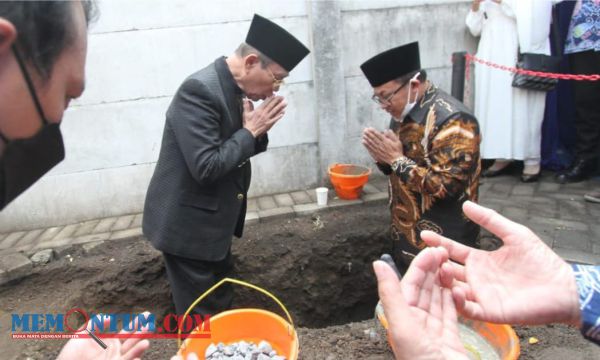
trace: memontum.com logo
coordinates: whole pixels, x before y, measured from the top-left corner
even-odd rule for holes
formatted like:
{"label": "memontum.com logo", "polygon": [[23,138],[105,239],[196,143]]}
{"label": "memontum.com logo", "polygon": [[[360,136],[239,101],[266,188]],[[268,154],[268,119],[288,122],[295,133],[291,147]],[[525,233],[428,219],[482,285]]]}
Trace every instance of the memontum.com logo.
{"label": "memontum.com logo", "polygon": [[11,335],[12,339],[60,339],[83,338],[177,338],[179,330],[187,338],[210,338],[210,315],[191,314],[185,317],[181,315],[168,314],[159,322],[154,314],[146,312],[137,314],[117,313],[91,314],[77,307],[64,313],[30,313],[12,314]]}

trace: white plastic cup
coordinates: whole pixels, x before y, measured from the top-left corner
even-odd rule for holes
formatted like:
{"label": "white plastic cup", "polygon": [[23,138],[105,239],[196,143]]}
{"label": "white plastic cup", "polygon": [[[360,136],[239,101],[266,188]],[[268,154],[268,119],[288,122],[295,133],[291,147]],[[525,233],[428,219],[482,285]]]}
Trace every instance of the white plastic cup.
{"label": "white plastic cup", "polygon": [[325,187],[320,187],[315,189],[317,197],[317,205],[321,206],[325,206],[327,205],[328,197],[328,191],[329,189]]}

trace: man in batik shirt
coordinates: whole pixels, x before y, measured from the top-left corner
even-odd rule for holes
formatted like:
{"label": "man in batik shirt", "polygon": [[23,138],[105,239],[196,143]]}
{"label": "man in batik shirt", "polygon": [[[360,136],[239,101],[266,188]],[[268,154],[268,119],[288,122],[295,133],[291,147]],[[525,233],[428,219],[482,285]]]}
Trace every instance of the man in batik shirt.
{"label": "man in batik shirt", "polygon": [[460,102],[427,81],[425,71],[421,69],[418,43],[414,42],[382,53],[361,64],[361,68],[374,90],[373,100],[392,116],[389,130],[381,132],[371,128],[364,129],[362,142],[382,172],[389,176],[390,207],[392,220],[391,229],[395,259],[402,271],[406,270],[413,257],[426,246],[420,237],[420,230],[431,230],[473,247],[478,247],[479,227],[463,215],[462,205],[466,200],[477,201],[480,160],[479,150],[480,138],[478,123],[473,114]]}

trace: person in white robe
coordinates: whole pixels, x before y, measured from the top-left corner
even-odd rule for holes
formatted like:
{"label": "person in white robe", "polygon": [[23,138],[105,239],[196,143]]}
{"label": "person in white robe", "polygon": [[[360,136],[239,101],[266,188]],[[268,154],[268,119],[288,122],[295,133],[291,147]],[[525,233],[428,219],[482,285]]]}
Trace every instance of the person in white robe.
{"label": "person in white robe", "polygon": [[[482,158],[497,160],[481,175],[490,177],[503,174],[514,160],[523,160],[525,165],[520,179],[525,182],[535,181],[539,178],[541,154],[541,129],[545,106],[545,92],[521,89],[512,87],[513,73],[476,63],[475,68],[475,97],[474,112],[480,123],[482,137],[481,152]],[[523,53],[550,54],[549,36],[552,6],[553,1],[539,0],[474,0],[466,19],[466,24],[473,36],[481,36],[476,56],[498,64],[512,67],[516,65],[519,51]]]}

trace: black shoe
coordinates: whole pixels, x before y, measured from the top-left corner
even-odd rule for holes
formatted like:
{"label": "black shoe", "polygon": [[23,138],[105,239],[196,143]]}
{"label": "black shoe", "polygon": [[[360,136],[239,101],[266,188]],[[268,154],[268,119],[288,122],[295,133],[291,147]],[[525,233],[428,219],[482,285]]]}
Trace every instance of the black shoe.
{"label": "black shoe", "polygon": [[521,177],[521,182],[527,183],[536,182],[538,181],[541,175],[541,171],[536,174],[522,174]]}
{"label": "black shoe", "polygon": [[574,182],[579,182],[584,180],[591,176],[595,172],[597,160],[595,158],[586,160],[582,159],[577,159],[572,165],[569,169],[561,173],[556,176],[556,182],[563,184]]}
{"label": "black shoe", "polygon": [[504,167],[498,170],[493,170],[489,168],[483,171],[481,174],[482,177],[494,177],[505,174],[508,174],[512,172],[514,167],[513,164],[515,162],[511,162]]}

